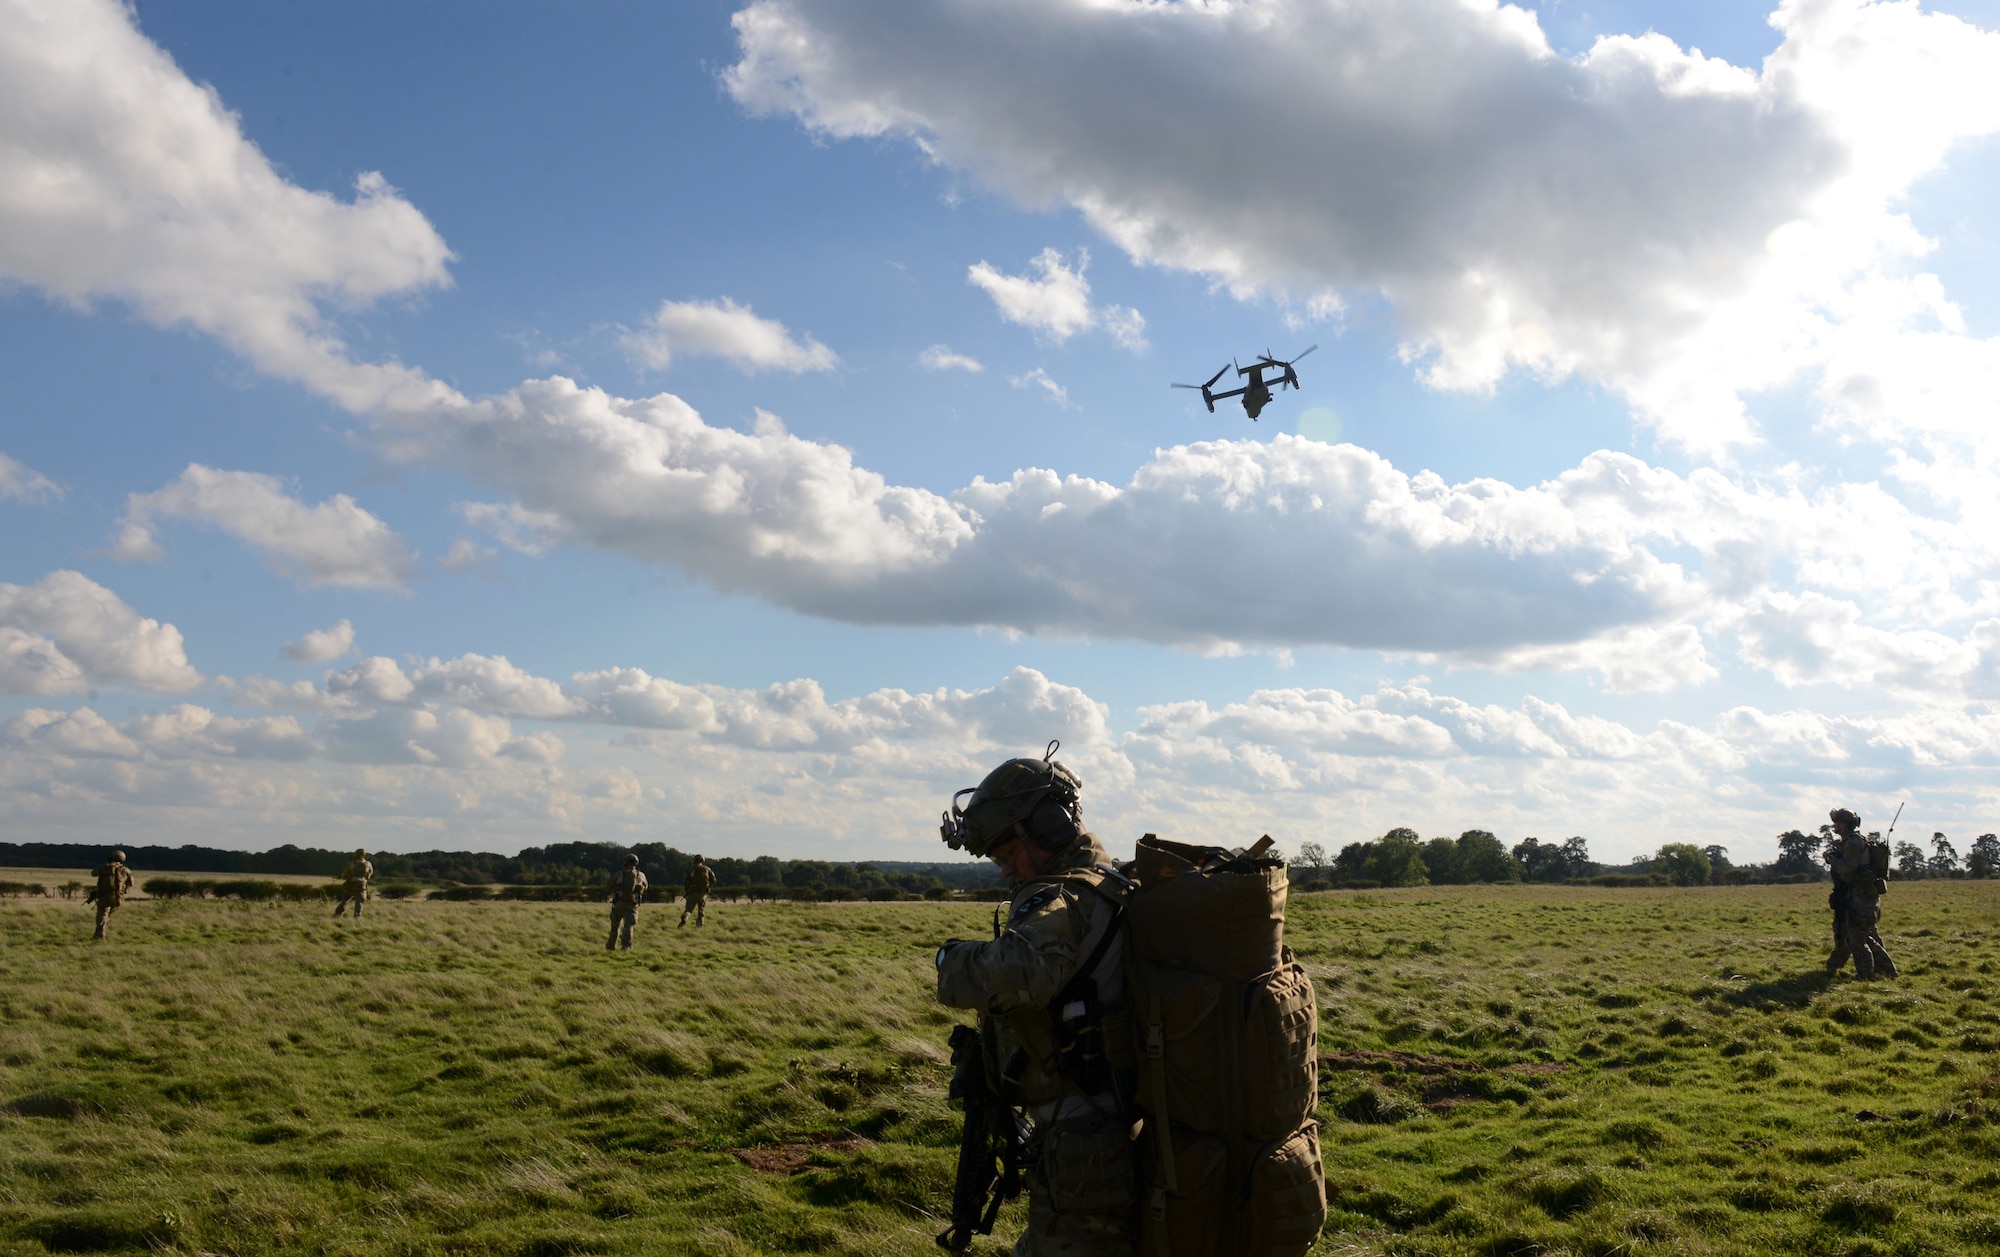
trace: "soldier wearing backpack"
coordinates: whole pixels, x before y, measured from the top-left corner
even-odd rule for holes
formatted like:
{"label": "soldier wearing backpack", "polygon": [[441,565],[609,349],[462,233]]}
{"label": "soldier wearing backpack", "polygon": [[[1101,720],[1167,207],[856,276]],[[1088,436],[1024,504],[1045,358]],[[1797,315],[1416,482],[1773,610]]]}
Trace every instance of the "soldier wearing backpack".
{"label": "soldier wearing backpack", "polygon": [[95,870],[96,886],[85,902],[95,902],[97,910],[94,939],[104,939],[110,914],[120,906],[133,884],[133,876],[125,864],[125,852],[115,850],[106,863]]}
{"label": "soldier wearing backpack", "polygon": [[703,925],[705,914],[705,901],[716,880],[716,874],[705,863],[701,854],[696,854],[683,882],[684,908],[677,927],[685,927],[689,915],[693,913],[698,929]]}
{"label": "soldier wearing backpack", "polygon": [[[1008,1111],[1023,1109],[1032,1125],[1008,1164],[1025,1166],[1030,1220],[1013,1251],[1016,1257],[1129,1257],[1133,1252],[1138,1196],[1136,1122],[1129,1092],[1121,1097],[1119,1074],[1105,1054],[1110,1037],[1129,1042],[1120,905],[1127,884],[1081,821],[1078,777],[1053,758],[1053,741],[1043,759],[1009,759],[975,787],[958,793],[943,823],[947,844],[993,860],[1015,889],[1004,921],[990,942],[947,941],[935,956],[939,1002],[978,1013],[986,1087]],[[979,1226],[980,1201],[974,1200],[969,1221],[956,1216],[945,1243],[961,1252]],[[1123,1035],[1106,1029],[1123,1012]],[[988,1185],[979,1181],[971,1194],[983,1197]]]}
{"label": "soldier wearing backpack", "polygon": [[354,917],[357,921],[361,914],[368,884],[374,875],[374,869],[364,849],[357,849],[353,857],[343,868],[340,895],[333,915],[336,919],[342,916],[348,904],[352,901]]}
{"label": "soldier wearing backpack", "polygon": [[1851,954],[1857,977],[1866,982],[1876,977],[1895,978],[1898,972],[1879,935],[1880,897],[1887,890],[1888,849],[1885,843],[1871,842],[1859,832],[1859,815],[1843,807],[1829,813],[1837,836],[1834,847],[1825,855],[1836,883],[1837,915],[1846,929],[1827,965],[1829,974],[1837,973]]}
{"label": "soldier wearing backpack", "polygon": [[644,900],[649,885],[648,880],[640,868],[637,854],[626,854],[623,868],[613,881],[610,934],[605,945],[608,951],[622,946],[625,951],[630,949],[638,904]]}

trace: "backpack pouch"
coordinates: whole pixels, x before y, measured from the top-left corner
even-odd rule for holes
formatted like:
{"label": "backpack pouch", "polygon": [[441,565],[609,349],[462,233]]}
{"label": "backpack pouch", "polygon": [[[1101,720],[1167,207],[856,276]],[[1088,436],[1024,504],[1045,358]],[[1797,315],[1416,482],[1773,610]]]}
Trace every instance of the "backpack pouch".
{"label": "backpack pouch", "polygon": [[1107,1215],[1128,1218],[1137,1198],[1137,1150],[1132,1139],[1130,1121],[1103,1115],[1093,1114],[1054,1121],[1043,1143],[1039,1171],[1058,1220],[1064,1215]]}
{"label": "backpack pouch", "polygon": [[[1141,1208],[1141,1226],[1137,1257],[1218,1257],[1225,1252],[1227,1154],[1224,1142],[1218,1137],[1198,1134],[1177,1126],[1172,1130],[1177,1191],[1170,1193],[1158,1184],[1157,1170],[1149,1176],[1152,1186]],[[1150,1158],[1157,1146],[1152,1137],[1142,1137]]]}
{"label": "backpack pouch", "polygon": [[1315,993],[1303,967],[1292,961],[1287,948],[1287,965],[1245,990],[1246,1013],[1242,1047],[1243,1094],[1246,1102],[1242,1131],[1257,1140],[1280,1140],[1297,1130],[1314,1112],[1317,1102],[1317,1013]]}
{"label": "backpack pouch", "polygon": [[[1141,1041],[1150,1033],[1153,1010],[1157,1009],[1164,1035],[1165,1111],[1175,1123],[1211,1133],[1225,1130],[1222,1106],[1232,1101],[1238,1091],[1227,1064],[1230,984],[1203,974],[1138,965],[1137,975],[1143,995],[1135,1007]],[[1158,1107],[1158,1097],[1149,1089],[1140,1097],[1150,1113]]]}
{"label": "backpack pouch", "polygon": [[1288,1138],[1269,1147],[1252,1168],[1247,1219],[1248,1242],[1241,1257],[1303,1257],[1317,1239],[1324,1224],[1327,1210],[1317,1122],[1308,1121]]}

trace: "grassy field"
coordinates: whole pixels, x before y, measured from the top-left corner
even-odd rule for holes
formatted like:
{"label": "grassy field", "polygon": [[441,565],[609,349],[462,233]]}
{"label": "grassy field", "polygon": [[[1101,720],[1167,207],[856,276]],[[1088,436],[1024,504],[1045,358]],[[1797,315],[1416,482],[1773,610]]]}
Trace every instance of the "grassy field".
{"label": "grassy field", "polygon": [[[674,929],[671,909],[643,909],[636,951],[605,954],[603,909],[564,904],[374,903],[358,926],[313,905],[195,901],[128,904],[105,945],[89,944],[90,913],[0,900],[0,1254],[151,1249],[189,1253],[929,1253],[948,1194],[957,1120],[942,1102],[947,1014],[929,1001],[931,948],[944,936],[983,936],[991,909],[969,904],[720,905],[703,931]],[[1885,902],[1885,934],[1905,977],[1873,986],[1826,980],[1823,887],[1688,889],[1463,888],[1323,894],[1293,900],[1290,939],[1318,981],[1323,1008],[1322,1116],[1334,1212],[1318,1254],[2000,1253],[1999,882],[1899,884]]]}

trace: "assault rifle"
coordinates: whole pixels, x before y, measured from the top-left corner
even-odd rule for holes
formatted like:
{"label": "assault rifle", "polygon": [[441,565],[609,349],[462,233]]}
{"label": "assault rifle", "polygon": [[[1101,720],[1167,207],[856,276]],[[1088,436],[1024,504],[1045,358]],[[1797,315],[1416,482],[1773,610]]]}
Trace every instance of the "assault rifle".
{"label": "assault rifle", "polygon": [[965,1116],[953,1196],[950,1227],[937,1237],[937,1245],[960,1257],[967,1252],[974,1235],[991,1235],[1001,1204],[1019,1194],[1021,1186],[1021,1163],[1025,1140],[1022,1116],[991,1089],[985,1072],[980,1031],[961,1024],[953,1029],[949,1042],[952,1053],[953,1074],[947,1099],[962,1102]]}

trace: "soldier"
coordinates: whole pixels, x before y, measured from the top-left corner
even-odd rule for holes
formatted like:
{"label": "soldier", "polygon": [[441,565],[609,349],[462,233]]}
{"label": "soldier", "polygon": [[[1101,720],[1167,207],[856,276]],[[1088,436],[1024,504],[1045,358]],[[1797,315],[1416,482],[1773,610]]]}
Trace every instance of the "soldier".
{"label": "soldier", "polygon": [[1828,975],[1837,973],[1851,954],[1857,976],[1864,981],[1877,977],[1896,978],[1897,968],[1883,945],[1877,929],[1880,917],[1879,897],[1887,887],[1874,866],[1870,842],[1859,832],[1859,815],[1845,808],[1830,812],[1836,838],[1835,846],[1825,854],[1835,881],[1836,919],[1844,925],[1844,932],[1827,964]]}
{"label": "soldier", "polygon": [[612,890],[611,926],[605,949],[610,950],[619,947],[627,951],[631,948],[632,934],[636,921],[636,908],[645,897],[649,882],[640,868],[637,854],[627,854],[624,861],[625,867],[614,879]]}
{"label": "soldier", "polygon": [[97,906],[94,939],[104,940],[110,914],[118,908],[133,885],[133,876],[124,863],[126,857],[123,851],[114,851],[106,863],[95,870],[96,886],[90,897]]}
{"label": "soldier", "polygon": [[690,912],[694,914],[697,927],[702,927],[704,919],[706,898],[716,879],[713,871],[703,861],[702,855],[696,854],[693,858],[693,863],[684,879],[683,890],[685,898],[685,905],[677,927],[685,927]]}
{"label": "soldier", "polygon": [[[1025,1108],[1033,1124],[1027,1142],[1029,1224],[1013,1251],[1016,1257],[1131,1257],[1136,1195],[1135,1124],[1108,1068],[1085,1067],[1104,1060],[1105,1014],[1124,1005],[1124,935],[1118,925],[1120,897],[1128,885],[1081,822],[1079,778],[1054,759],[1054,742],[1043,759],[1009,759],[970,791],[970,802],[945,814],[945,841],[992,860],[1015,888],[1004,929],[990,942],[949,941],[937,952],[937,995],[943,1005],[977,1011],[988,1084],[1003,1104]],[[1094,1036],[1099,1050],[1076,1050]]]}
{"label": "soldier", "polygon": [[353,915],[357,920],[361,913],[367,885],[372,878],[374,870],[366,855],[365,850],[357,849],[353,857],[343,868],[341,894],[333,915],[336,919],[342,916],[349,902],[353,902]]}

